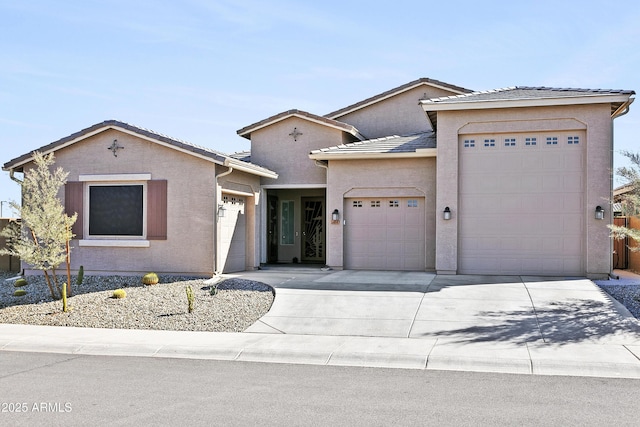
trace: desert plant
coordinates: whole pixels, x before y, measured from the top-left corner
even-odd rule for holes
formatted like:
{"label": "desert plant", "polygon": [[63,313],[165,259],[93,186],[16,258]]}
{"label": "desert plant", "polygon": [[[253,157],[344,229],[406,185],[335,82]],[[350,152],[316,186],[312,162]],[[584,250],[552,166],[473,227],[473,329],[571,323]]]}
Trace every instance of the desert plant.
{"label": "desert plant", "polygon": [[63,312],[68,312],[67,295],[67,283],[63,283],[62,288],[62,296]]}
{"label": "desert plant", "polygon": [[216,296],[219,290],[218,288],[219,284],[220,283],[215,283],[217,284],[212,284],[209,289],[209,292],[211,296]]}
{"label": "desert plant", "polygon": [[84,268],[82,265],[79,267],[78,274],[76,279],[76,283],[79,287],[82,284],[84,276]]}
{"label": "desert plant", "polygon": [[26,279],[22,278],[21,278],[17,280],[16,281],[14,284],[15,287],[22,287],[27,285],[28,283]]}
{"label": "desert plant", "polygon": [[188,312],[190,313],[192,312],[194,308],[195,296],[194,292],[191,286],[189,284],[186,288],[186,292],[188,303]]}
{"label": "desert plant", "polygon": [[43,271],[52,299],[59,299],[61,294],[56,272],[59,265],[68,260],[69,252],[68,240],[74,237],[69,231],[76,220],[77,214],[68,217],[58,195],[66,182],[68,174],[62,168],[52,169],[54,162],[53,153],[46,155],[34,151],[33,156],[34,168],[27,171],[24,175],[24,179],[20,184],[22,188],[22,205],[11,201],[10,206],[18,212],[22,222],[22,228],[13,226],[7,227],[1,231],[0,235],[7,238],[11,243],[6,249],[0,249],[0,255],[4,254],[16,256],[34,268]]}
{"label": "desert plant", "polygon": [[13,294],[13,296],[17,296],[18,297],[23,296],[27,294],[26,290],[22,289],[16,289]]}
{"label": "desert plant", "polygon": [[112,298],[119,299],[125,298],[126,296],[127,295],[125,290],[123,289],[117,289],[113,291]]}
{"label": "desert plant", "polygon": [[142,283],[146,285],[154,285],[158,283],[159,279],[156,273],[151,272],[144,275],[142,279]]}

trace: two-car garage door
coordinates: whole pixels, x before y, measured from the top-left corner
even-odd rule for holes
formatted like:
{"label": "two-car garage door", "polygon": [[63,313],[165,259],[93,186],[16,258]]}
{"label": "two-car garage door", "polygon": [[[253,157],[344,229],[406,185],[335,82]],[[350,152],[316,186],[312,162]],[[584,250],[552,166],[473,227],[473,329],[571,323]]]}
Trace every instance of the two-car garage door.
{"label": "two-car garage door", "polygon": [[459,223],[458,272],[465,274],[519,274],[578,275],[584,273],[584,153],[585,137],[583,132],[567,133],[556,132],[551,134],[513,135],[481,135],[460,137],[459,162],[460,167],[458,219]]}
{"label": "two-car garage door", "polygon": [[425,197],[400,197],[396,198],[382,197],[363,197],[361,198],[346,198],[344,207],[345,217],[344,233],[345,267],[349,269],[380,270],[410,270],[421,271],[425,270],[425,246],[426,242],[425,223]]}

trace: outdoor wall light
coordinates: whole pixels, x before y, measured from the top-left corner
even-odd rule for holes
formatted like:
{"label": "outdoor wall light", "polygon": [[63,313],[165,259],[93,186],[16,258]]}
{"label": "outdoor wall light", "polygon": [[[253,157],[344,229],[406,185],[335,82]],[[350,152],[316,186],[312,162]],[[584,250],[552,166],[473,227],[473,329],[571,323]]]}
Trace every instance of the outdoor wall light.
{"label": "outdoor wall light", "polygon": [[448,206],[444,208],[443,215],[443,219],[446,220],[450,220],[451,218],[451,211],[449,207]]}
{"label": "outdoor wall light", "polygon": [[226,209],[223,204],[219,204],[221,205],[218,205],[218,209],[217,216],[220,218],[226,217],[225,216]]}
{"label": "outdoor wall light", "polygon": [[334,222],[338,222],[340,218],[340,215],[338,209],[334,209],[334,211],[332,213],[332,221]]}
{"label": "outdoor wall light", "polygon": [[603,220],[604,218],[604,210],[601,206],[597,206],[595,209],[595,219],[599,220]]}

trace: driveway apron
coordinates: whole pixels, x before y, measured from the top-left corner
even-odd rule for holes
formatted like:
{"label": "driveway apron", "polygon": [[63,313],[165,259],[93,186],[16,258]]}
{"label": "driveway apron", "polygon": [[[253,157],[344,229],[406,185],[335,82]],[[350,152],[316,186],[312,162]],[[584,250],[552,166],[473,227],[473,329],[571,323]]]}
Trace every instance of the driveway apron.
{"label": "driveway apron", "polygon": [[270,311],[245,332],[254,333],[409,338],[435,340],[451,343],[531,344],[578,343],[609,344],[640,344],[640,331],[637,320],[622,306],[589,280],[522,276],[504,276],[440,275],[418,272],[354,271],[347,270],[335,272],[305,271],[291,269],[243,273],[241,277],[266,282],[276,288],[276,298]]}

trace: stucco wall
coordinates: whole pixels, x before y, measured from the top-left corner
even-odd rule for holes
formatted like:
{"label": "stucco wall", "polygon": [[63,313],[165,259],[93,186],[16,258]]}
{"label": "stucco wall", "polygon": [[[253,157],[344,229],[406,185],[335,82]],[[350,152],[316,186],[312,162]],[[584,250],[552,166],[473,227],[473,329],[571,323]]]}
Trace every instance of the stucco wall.
{"label": "stucco wall", "polygon": [[[438,217],[436,236],[437,245],[436,270],[443,273],[457,272],[458,225],[456,215],[458,207],[458,174],[458,136],[461,129],[473,124],[486,127],[487,132],[491,129],[502,129],[498,132],[516,132],[524,126],[526,131],[569,130],[575,128],[576,121],[586,125],[585,203],[584,208],[586,223],[586,235],[585,274],[591,277],[601,276],[609,273],[611,268],[611,246],[607,224],[611,221],[599,221],[594,219],[594,208],[610,198],[612,155],[612,124],[609,104],[591,105],[456,111],[438,111],[438,127],[437,210],[441,211],[448,205],[454,213],[452,221],[445,221]],[[608,220],[611,213],[607,212]],[[571,119],[565,121],[557,119]]]}
{"label": "stucco wall", "polygon": [[[314,160],[309,159],[308,155],[313,150],[341,144],[343,140],[343,133],[339,130],[295,117],[291,117],[265,128],[256,131],[251,134],[251,150],[252,162],[277,172],[279,176],[277,180],[264,178],[262,183],[266,185],[319,185],[324,186],[326,179],[325,169],[315,166]],[[290,134],[295,129],[303,134],[298,136],[296,142]]]}
{"label": "stucco wall", "polygon": [[[327,196],[327,217],[330,218],[333,210],[338,208],[343,216],[344,196],[349,190],[358,188],[375,190],[385,188],[393,188],[397,191],[402,188],[416,189],[425,194],[425,222],[427,239],[426,244],[426,269],[435,269],[435,212],[436,188],[435,184],[436,172],[436,158],[429,158],[392,159],[378,160],[335,160],[329,162]],[[343,220],[338,224],[333,224],[328,220],[327,231],[327,265],[336,268],[343,268],[343,237],[344,231]]]}
{"label": "stucco wall", "polygon": [[[87,273],[110,273],[137,274],[150,271],[210,275],[213,271],[213,247],[215,192],[214,178],[215,170],[212,163],[159,145],[135,136],[112,130],[108,130],[67,147],[56,152],[56,165],[69,172],[68,181],[77,181],[80,174],[117,174],[150,173],[152,180],[168,180],[167,197],[167,240],[151,240],[149,248],[99,247],[79,247],[77,240],[72,241],[71,267],[74,271],[82,264]],[[107,149],[115,138],[123,149],[117,151],[117,158]],[[60,196],[64,204],[64,190]]]}
{"label": "stucco wall", "polygon": [[430,86],[422,85],[374,104],[336,118],[338,120],[355,126],[366,138],[370,139],[394,135],[406,135],[419,132],[429,131],[431,128],[424,111],[419,104],[419,100],[429,98],[454,95],[453,93]]}

